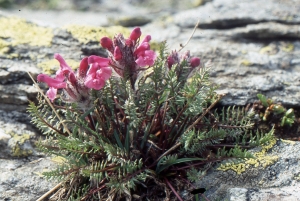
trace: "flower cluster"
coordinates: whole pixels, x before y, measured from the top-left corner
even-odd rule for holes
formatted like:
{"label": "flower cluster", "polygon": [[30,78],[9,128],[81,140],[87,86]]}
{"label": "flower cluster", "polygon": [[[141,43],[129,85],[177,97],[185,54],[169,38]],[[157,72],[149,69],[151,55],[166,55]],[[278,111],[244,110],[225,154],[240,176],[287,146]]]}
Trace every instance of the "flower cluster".
{"label": "flower cluster", "polygon": [[93,55],[82,59],[79,66],[77,72],[74,72],[70,66],[66,62],[60,54],[55,54],[54,57],[60,64],[60,69],[56,72],[56,76],[53,78],[45,74],[39,74],[36,79],[40,82],[48,83],[49,89],[46,94],[52,102],[53,102],[56,97],[57,91],[59,89],[63,89],[64,93],[63,99],[67,102],[76,102],[82,104],[82,106],[88,106],[90,102],[90,89],[94,89],[99,90],[105,85],[105,81],[110,77],[112,72],[109,66],[109,59],[96,56]]}
{"label": "flower cluster", "polygon": [[55,54],[54,57],[60,64],[60,69],[56,72],[56,76],[53,78],[45,74],[38,75],[37,80],[48,84],[49,88],[47,95],[52,102],[53,102],[56,97],[58,89],[63,89],[65,96],[62,98],[67,102],[76,102],[80,103],[84,106],[88,106],[90,102],[90,90],[92,89],[99,90],[104,87],[106,81],[112,76],[112,67],[118,75],[122,77],[126,74],[131,77],[135,76],[142,67],[153,65],[156,58],[155,52],[150,49],[149,41],[151,40],[151,36],[147,35],[141,43],[139,44],[140,37],[142,33],[139,27],[138,27],[133,30],[128,39],[125,39],[123,35],[121,34],[116,35],[112,41],[109,37],[104,37],[100,40],[100,44],[108,51],[109,58],[104,58],[94,55],[83,58],[76,73],[71,68],[59,54]]}
{"label": "flower cluster", "polygon": [[167,58],[167,65],[169,69],[171,69],[173,65],[178,65],[183,62],[187,62],[185,63],[192,68],[194,68],[200,65],[200,58],[196,57],[191,57],[190,55],[190,51],[186,51],[184,54],[180,55],[179,56],[179,52],[175,51],[172,51],[170,55]]}
{"label": "flower cluster", "polygon": [[125,76],[131,77],[137,75],[138,71],[147,66],[151,66],[155,63],[156,55],[154,51],[150,50],[150,46],[149,42],[152,36],[148,35],[141,41],[143,42],[139,43],[141,35],[141,31],[139,27],[136,27],[131,33],[128,39],[125,39],[123,35],[121,34],[116,35],[113,39],[107,37],[103,37],[100,41],[101,46],[108,50],[109,57],[111,60],[110,64],[118,75],[122,77],[127,77]]}

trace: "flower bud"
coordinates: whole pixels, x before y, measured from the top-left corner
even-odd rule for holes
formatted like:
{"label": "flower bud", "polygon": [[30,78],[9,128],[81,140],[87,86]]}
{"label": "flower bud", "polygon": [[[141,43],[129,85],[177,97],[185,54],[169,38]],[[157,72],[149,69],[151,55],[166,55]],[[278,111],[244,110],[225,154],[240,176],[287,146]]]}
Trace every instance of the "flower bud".
{"label": "flower bud", "polygon": [[176,62],[175,61],[172,56],[168,56],[167,59],[168,68],[171,69],[172,65]]}
{"label": "flower bud", "polygon": [[196,57],[194,57],[190,59],[190,64],[192,68],[194,68],[200,65],[200,58]]}
{"label": "flower bud", "polygon": [[151,36],[149,35],[147,35],[143,40],[141,43],[141,44],[145,42],[149,43],[151,39]]}
{"label": "flower bud", "polygon": [[85,77],[89,67],[88,62],[88,57],[86,57],[82,59],[80,63],[78,71],[78,75],[80,78],[84,78]]}
{"label": "flower bud", "polygon": [[137,27],[135,28],[134,28],[129,37],[131,40],[136,41],[137,41],[137,40],[141,35],[142,34],[140,29],[141,28]]}
{"label": "flower bud", "polygon": [[118,60],[122,59],[122,54],[120,49],[117,45],[114,50],[114,57],[116,61],[120,61]]}
{"label": "flower bud", "polygon": [[101,37],[100,43],[102,47],[108,49],[108,50],[112,48],[113,47],[113,43],[111,39],[107,37],[103,37],[102,39]]}

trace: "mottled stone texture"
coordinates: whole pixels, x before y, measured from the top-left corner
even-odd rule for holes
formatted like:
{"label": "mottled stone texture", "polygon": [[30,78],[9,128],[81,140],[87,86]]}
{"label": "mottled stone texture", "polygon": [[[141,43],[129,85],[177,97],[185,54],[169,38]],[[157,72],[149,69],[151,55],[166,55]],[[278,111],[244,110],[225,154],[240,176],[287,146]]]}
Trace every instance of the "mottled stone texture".
{"label": "mottled stone texture", "polygon": [[[29,117],[25,112],[29,100],[35,100],[37,91],[27,73],[28,72],[35,78],[41,72],[54,72],[58,67],[58,62],[53,61],[53,53],[60,53],[72,67],[76,68],[82,56],[94,54],[105,56],[105,52],[98,43],[102,33],[113,35],[121,30],[128,31],[122,27],[108,30],[99,27],[119,24],[129,26],[142,25],[141,30],[152,36],[152,41],[157,42],[167,40],[169,50],[180,48],[180,44],[184,45],[189,38],[198,19],[199,25],[193,37],[182,51],[190,50],[192,55],[200,57],[202,63],[210,61],[212,65],[211,80],[220,86],[218,92],[227,94],[220,104],[227,105],[245,105],[254,101],[257,93],[261,93],[268,97],[289,107],[300,107],[300,5],[299,0],[215,0],[202,2],[207,2],[199,7],[188,6],[189,10],[177,9],[181,4],[176,1],[172,8],[162,4],[160,8],[148,6],[137,7],[133,5],[144,5],[145,1],[137,1],[132,5],[132,1],[121,1],[99,4],[98,7],[90,5],[93,9],[102,12],[77,13],[73,11],[54,12],[12,11],[4,11],[0,13],[19,15],[35,23],[13,18],[0,17],[0,87],[0,163],[0,200],[35,200],[56,184],[47,182],[35,173],[41,171],[51,164],[45,159],[35,163],[29,163],[42,156],[34,149],[34,142],[39,136],[38,132],[29,124]],[[212,200],[247,200],[251,201],[260,200],[300,200],[299,191],[300,168],[299,164],[300,148],[299,143],[289,143],[278,141],[274,147],[268,151],[267,155],[278,155],[278,160],[267,166],[250,167],[245,172],[238,174],[232,170],[223,171],[211,170],[197,185],[208,188],[207,196]],[[63,26],[74,23],[79,26]],[[83,25],[95,25],[98,27],[88,27]],[[134,22],[135,17],[140,20]]]}

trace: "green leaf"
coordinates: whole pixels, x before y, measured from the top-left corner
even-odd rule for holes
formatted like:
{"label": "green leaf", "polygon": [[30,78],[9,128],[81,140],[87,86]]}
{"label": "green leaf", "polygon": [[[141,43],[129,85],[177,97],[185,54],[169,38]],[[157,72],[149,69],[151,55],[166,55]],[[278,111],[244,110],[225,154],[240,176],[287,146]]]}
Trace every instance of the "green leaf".
{"label": "green leaf", "polygon": [[114,136],[117,142],[118,146],[122,149],[124,148],[122,143],[117,132],[116,131],[115,129],[113,133],[114,133]]}
{"label": "green leaf", "polygon": [[269,107],[268,101],[266,97],[262,94],[257,94],[258,99],[261,101],[264,107]]}
{"label": "green leaf", "polygon": [[169,167],[173,165],[186,162],[197,161],[202,161],[206,159],[201,158],[183,158],[177,159],[174,161],[161,166],[159,165],[163,162],[161,161],[166,159],[165,158],[164,156],[163,159],[162,157],[158,163],[156,170],[157,175],[158,174]]}
{"label": "green leaf", "polygon": [[86,116],[87,116],[92,112],[94,111],[94,107],[91,108],[84,113],[84,114],[79,117],[83,120],[84,120]]}

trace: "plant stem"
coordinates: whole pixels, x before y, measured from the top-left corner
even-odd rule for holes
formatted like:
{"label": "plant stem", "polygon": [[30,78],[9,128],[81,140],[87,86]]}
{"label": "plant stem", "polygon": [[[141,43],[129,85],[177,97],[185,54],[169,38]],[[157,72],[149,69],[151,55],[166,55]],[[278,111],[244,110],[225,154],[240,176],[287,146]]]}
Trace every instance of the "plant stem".
{"label": "plant stem", "polygon": [[167,178],[164,178],[166,183],[167,183],[167,184],[171,189],[172,191],[175,195],[180,201],[184,201],[183,200],[180,196],[176,191],[169,181],[168,180]]}

